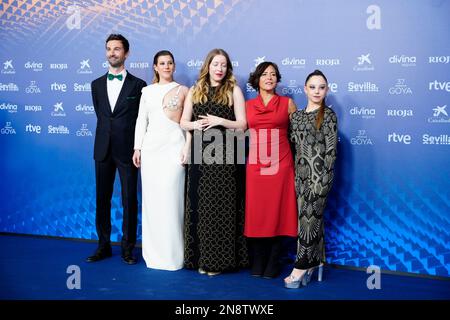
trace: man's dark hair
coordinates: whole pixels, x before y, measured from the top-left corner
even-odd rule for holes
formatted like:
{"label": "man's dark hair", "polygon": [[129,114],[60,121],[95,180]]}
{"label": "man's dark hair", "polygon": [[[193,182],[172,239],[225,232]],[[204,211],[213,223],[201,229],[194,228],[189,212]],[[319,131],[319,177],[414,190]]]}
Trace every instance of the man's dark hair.
{"label": "man's dark hair", "polygon": [[106,45],[109,41],[113,40],[117,40],[121,41],[124,48],[126,54],[129,50],[129,43],[128,41],[123,35],[119,34],[110,34],[106,40]]}

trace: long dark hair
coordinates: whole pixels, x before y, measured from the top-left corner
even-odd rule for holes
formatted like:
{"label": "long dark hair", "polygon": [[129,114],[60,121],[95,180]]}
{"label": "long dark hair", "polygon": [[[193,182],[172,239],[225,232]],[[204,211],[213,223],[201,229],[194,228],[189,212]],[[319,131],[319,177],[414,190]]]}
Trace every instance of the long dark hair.
{"label": "long dark hair", "polygon": [[[169,56],[171,57],[174,64],[175,64],[175,60],[173,55],[170,51],[166,50],[162,50],[158,52],[157,52],[154,57],[153,60],[153,66],[156,66],[158,61],[158,58],[161,56]],[[153,78],[152,83],[158,83],[160,79],[159,75],[153,67],[153,73],[154,77]]]}
{"label": "long dark hair", "polygon": [[[321,105],[319,110],[318,115],[316,119],[316,129],[319,129],[322,123],[323,123],[325,108],[326,107],[325,100],[325,96],[321,103]],[[325,81],[328,87],[328,81],[325,75],[319,70],[317,69],[308,75],[305,81],[305,85],[306,87],[307,83],[312,76],[322,76]]]}

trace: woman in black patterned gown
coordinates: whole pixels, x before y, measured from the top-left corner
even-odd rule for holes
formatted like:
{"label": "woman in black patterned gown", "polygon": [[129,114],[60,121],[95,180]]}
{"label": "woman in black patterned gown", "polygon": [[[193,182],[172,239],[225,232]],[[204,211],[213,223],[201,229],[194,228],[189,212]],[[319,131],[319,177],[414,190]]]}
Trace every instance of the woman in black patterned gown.
{"label": "woman in black patterned gown", "polygon": [[295,144],[295,164],[296,178],[295,178],[299,216],[299,222],[297,252],[294,268],[290,275],[284,279],[286,288],[299,288],[300,284],[307,285],[315,269],[318,268],[318,280],[322,281],[322,270],[325,259],[324,228],[323,214],[326,204],[327,196],[331,188],[333,179],[333,168],[336,157],[337,139],[337,118],[335,112],[325,105],[325,99],[328,89],[328,83],[324,74],[320,70],[316,70],[307,76],[304,90],[308,100],[307,108],[294,112],[291,116],[291,139]]}
{"label": "woman in black patterned gown", "polygon": [[184,232],[185,242],[184,264],[186,268],[197,269],[201,274],[216,275],[224,271],[231,271],[248,265],[248,257],[247,248],[243,234],[244,218],[244,183],[243,179],[244,161],[239,165],[235,156],[235,143],[230,146],[227,142],[236,142],[234,137],[235,131],[245,130],[247,125],[246,120],[244,97],[233,75],[231,61],[227,53],[221,49],[214,49],[206,57],[196,84],[191,88],[185,100],[184,110],[180,124],[183,129],[188,131],[187,139],[191,141],[191,155],[187,171],[187,177]]}

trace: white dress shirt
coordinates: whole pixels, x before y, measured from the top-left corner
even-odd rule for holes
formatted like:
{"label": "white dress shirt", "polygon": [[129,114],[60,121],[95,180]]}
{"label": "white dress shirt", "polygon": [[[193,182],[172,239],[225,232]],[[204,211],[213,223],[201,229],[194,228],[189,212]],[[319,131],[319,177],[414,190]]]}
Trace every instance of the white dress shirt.
{"label": "white dress shirt", "polygon": [[124,82],[127,74],[127,72],[124,68],[119,74],[122,74],[123,78],[122,81],[121,81],[116,78],[112,80],[107,79],[107,91],[109,102],[111,107],[111,111],[113,112],[116,104]]}

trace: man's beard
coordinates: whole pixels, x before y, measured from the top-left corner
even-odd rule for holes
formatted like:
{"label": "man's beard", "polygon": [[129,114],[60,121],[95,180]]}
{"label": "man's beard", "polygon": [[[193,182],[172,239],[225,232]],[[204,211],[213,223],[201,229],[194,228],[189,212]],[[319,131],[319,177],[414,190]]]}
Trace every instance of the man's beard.
{"label": "man's beard", "polygon": [[124,61],[123,61],[119,59],[120,60],[115,60],[115,62],[112,62],[111,59],[112,58],[108,59],[108,61],[111,67],[117,68],[118,67],[122,66]]}

